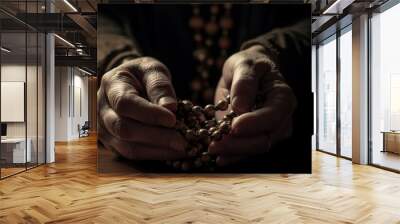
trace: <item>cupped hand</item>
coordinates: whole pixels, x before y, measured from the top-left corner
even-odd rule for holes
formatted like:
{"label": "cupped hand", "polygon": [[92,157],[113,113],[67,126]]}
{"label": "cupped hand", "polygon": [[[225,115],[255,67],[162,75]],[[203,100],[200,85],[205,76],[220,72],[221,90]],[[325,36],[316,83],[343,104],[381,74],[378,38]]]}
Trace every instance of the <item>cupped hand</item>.
{"label": "cupped hand", "polygon": [[100,87],[98,91],[98,139],[107,147],[116,151],[123,156],[129,159],[140,160],[163,160],[178,159],[185,156],[184,150],[186,146],[186,142],[178,132],[173,128],[176,120],[176,118],[173,112],[176,111],[177,104],[175,92],[171,82],[171,77],[167,67],[160,62],[153,58],[147,57],[143,57],[122,62],[122,64],[106,73],[102,78]]}
{"label": "cupped hand", "polygon": [[[243,50],[231,56],[225,63],[223,67],[223,73],[218,85],[215,96],[216,103],[230,93],[231,102],[230,109],[234,111],[238,116],[232,121],[232,128],[229,134],[224,137],[221,141],[211,143],[209,147],[209,153],[217,155],[217,163],[222,166],[231,164],[239,161],[246,157],[258,155],[267,152],[274,143],[291,135],[292,119],[292,115],[296,106],[296,98],[293,92],[277,69],[275,64],[261,45],[256,45],[244,50]],[[220,112],[216,115],[219,119],[225,114]],[[265,97],[260,98],[260,93]],[[256,109],[253,106],[258,105]]]}

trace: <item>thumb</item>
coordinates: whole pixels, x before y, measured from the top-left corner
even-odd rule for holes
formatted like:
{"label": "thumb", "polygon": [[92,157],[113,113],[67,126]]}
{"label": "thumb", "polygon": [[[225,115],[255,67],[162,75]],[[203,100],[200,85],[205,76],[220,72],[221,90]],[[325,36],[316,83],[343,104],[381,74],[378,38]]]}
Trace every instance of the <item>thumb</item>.
{"label": "thumb", "polygon": [[143,81],[149,100],[153,103],[164,107],[174,113],[177,109],[177,101],[174,89],[172,85],[171,81],[169,77],[168,71],[151,70],[146,72],[143,77]]}

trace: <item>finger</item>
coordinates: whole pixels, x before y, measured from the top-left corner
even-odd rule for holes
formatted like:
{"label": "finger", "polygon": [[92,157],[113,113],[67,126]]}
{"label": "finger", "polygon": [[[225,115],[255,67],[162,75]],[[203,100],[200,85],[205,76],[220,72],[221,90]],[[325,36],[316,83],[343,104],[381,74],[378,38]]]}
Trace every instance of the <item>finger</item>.
{"label": "finger", "polygon": [[130,72],[122,71],[114,75],[107,78],[104,84],[104,92],[112,109],[117,113],[122,116],[128,117],[147,124],[171,127],[175,124],[176,119],[174,114],[164,107],[154,104],[139,96],[139,92],[137,89],[136,79]]}
{"label": "finger", "polygon": [[180,134],[176,130],[172,129],[161,127],[146,125],[128,118],[121,117],[110,108],[102,112],[101,116],[103,120],[106,129],[110,133],[115,137],[123,140],[151,145],[179,151],[185,151],[186,142]]}
{"label": "finger", "polygon": [[109,134],[106,129],[105,129],[100,126],[99,129],[99,139],[103,142],[106,147],[116,150],[119,154],[128,159],[135,160],[174,160],[183,158],[187,155],[182,151],[169,150],[165,148],[138,143],[131,142],[118,139]]}
{"label": "finger", "polygon": [[278,129],[273,132],[270,133],[271,143],[274,144],[274,143],[290,137],[292,133],[292,117],[290,116],[284,121],[282,123]]}
{"label": "finger", "polygon": [[281,81],[274,81],[273,86],[268,94],[264,107],[254,111],[240,115],[233,120],[232,129],[232,135],[238,135],[249,136],[255,134],[263,132],[270,132],[279,128],[282,122],[286,120],[290,116],[291,116],[296,106],[296,100],[294,95],[291,89],[288,85]]}
{"label": "finger", "polygon": [[[229,91],[226,86],[226,84],[223,78],[221,78],[217,86],[215,95],[214,100],[215,104],[220,100],[225,99],[228,94],[229,96]],[[224,111],[219,111],[221,110],[216,111],[216,118],[218,119],[222,119],[225,114],[229,111],[231,110],[231,106],[229,103],[228,109]]]}
{"label": "finger", "polygon": [[216,103],[220,100],[225,98],[228,94],[229,96],[229,91],[224,79],[222,77],[218,82],[215,94],[214,101]]}
{"label": "finger", "polygon": [[143,75],[142,80],[144,84],[147,94],[151,102],[164,107],[172,111],[172,112],[176,111],[177,107],[177,102],[175,92],[171,80],[169,72],[165,65],[153,59],[149,59],[149,62],[145,62],[141,64],[142,69],[143,71]]}
{"label": "finger", "polygon": [[257,91],[258,81],[257,75],[253,69],[251,64],[246,63],[242,63],[238,65],[233,69],[233,78],[231,88],[232,109],[239,115],[250,111],[252,106],[254,103]]}
{"label": "finger", "polygon": [[234,164],[239,162],[245,158],[246,157],[238,156],[218,156],[216,160],[217,165],[220,166],[225,166]]}
{"label": "finger", "polygon": [[208,149],[209,153],[212,154],[231,156],[252,155],[261,154],[265,152],[269,149],[271,145],[270,138],[265,134],[260,135],[245,137],[235,137],[230,135],[226,135],[221,141],[211,143]]}

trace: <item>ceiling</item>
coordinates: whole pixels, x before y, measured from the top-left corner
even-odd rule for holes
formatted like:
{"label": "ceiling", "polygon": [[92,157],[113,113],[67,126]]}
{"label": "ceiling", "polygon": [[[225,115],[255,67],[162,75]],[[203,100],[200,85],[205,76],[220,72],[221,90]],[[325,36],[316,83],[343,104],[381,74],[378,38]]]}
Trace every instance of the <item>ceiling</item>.
{"label": "ceiling", "polygon": [[[66,43],[58,38],[55,39],[56,49],[56,54],[63,64],[72,63],[76,63],[82,60],[86,65],[91,63],[91,69],[95,70],[96,48],[97,6],[98,3],[129,3],[140,2],[137,0],[47,0],[47,6],[45,0],[0,0],[0,24],[2,32],[7,34],[2,37],[3,46],[13,49],[10,55],[25,55],[25,34],[26,30],[30,31],[47,32],[53,32],[77,47],[72,48],[70,44]],[[300,2],[311,3],[313,12],[313,37],[317,36],[334,24],[336,20],[340,19],[345,8],[356,8],[355,5],[367,4],[366,7],[374,3],[387,1],[385,0],[300,0]],[[336,4],[334,9],[340,11],[340,14],[330,15],[323,15],[323,12],[330,8],[336,1],[341,4]],[[33,53],[35,48],[34,43],[28,43],[28,54]],[[139,0],[142,2],[160,2],[169,0]],[[255,2],[278,2],[273,0],[252,0]]]}

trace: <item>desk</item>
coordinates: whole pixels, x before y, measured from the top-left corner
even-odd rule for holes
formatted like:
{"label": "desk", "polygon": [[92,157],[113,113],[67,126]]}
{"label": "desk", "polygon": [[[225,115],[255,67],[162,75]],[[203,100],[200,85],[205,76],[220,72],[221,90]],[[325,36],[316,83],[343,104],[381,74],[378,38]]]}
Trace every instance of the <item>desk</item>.
{"label": "desk", "polygon": [[381,133],[383,133],[383,148],[382,152],[390,152],[400,154],[400,131],[386,131]]}
{"label": "desk", "polygon": [[[1,139],[1,154],[2,160],[5,160],[5,163],[23,163],[30,162],[31,160],[31,148],[32,142],[30,138],[24,139],[26,138],[8,138],[4,139]],[[25,146],[26,142],[28,143],[25,152]]]}

